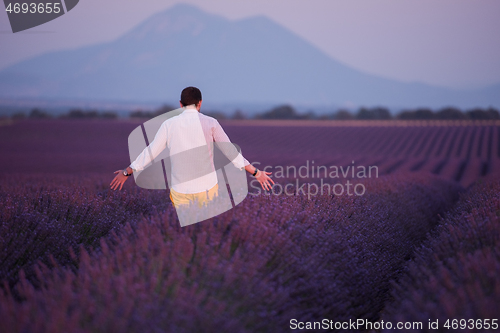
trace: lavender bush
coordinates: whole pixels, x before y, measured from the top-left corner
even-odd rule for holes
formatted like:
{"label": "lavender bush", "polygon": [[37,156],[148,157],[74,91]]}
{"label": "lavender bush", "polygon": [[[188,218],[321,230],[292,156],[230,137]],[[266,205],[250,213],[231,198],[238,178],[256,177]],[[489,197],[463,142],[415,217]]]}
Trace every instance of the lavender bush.
{"label": "lavender bush", "polygon": [[[252,125],[252,121],[220,121],[229,137],[242,148],[243,155],[251,162],[260,162],[262,166],[303,165],[306,160],[315,161],[316,165],[350,165],[353,159],[357,165],[378,165],[380,175],[402,172],[429,172],[456,181],[467,187],[480,177],[500,172],[500,127],[486,125],[464,126],[436,124],[436,126],[374,126],[369,124],[353,126],[334,126],[325,121],[323,126],[308,125],[299,121],[293,126],[269,121],[262,126]],[[29,119],[16,122],[12,125],[0,127],[0,161],[3,173],[30,173],[35,172],[65,174],[98,173],[111,172],[130,163],[128,158],[127,141],[129,133],[143,121],[46,119],[38,121]]]}
{"label": "lavender bush", "polygon": [[83,245],[87,248],[99,246],[99,239],[103,236],[127,223],[135,224],[142,217],[151,213],[154,209],[165,210],[170,204],[165,193],[144,190],[135,186],[121,192],[109,191],[109,176],[87,175],[64,176],[50,175],[24,175],[16,174],[0,179],[0,242],[0,279],[7,279],[12,286],[18,279],[18,271],[23,268],[27,276],[33,282],[33,264],[40,259],[46,264],[51,264],[50,255],[60,264],[70,263],[68,248]]}
{"label": "lavender bush", "polygon": [[[497,315],[498,287],[493,272],[498,272],[498,181],[481,185],[468,192],[451,212],[446,214],[462,190],[455,181],[467,186],[481,177],[497,175],[500,159],[500,128],[493,126],[412,126],[408,127],[366,126],[282,126],[278,123],[259,127],[245,122],[223,124],[231,139],[241,145],[243,153],[250,161],[261,161],[264,165],[301,166],[308,160],[324,165],[377,165],[383,178],[362,180],[367,190],[364,196],[285,196],[250,196],[234,209],[210,220],[185,228],[180,227],[166,191],[151,191],[138,188],[131,179],[121,192],[109,191],[109,185],[115,170],[129,163],[126,148],[128,134],[141,122],[46,120],[42,121],[24,120],[0,128],[0,162],[4,169],[0,176],[0,295],[1,332],[286,332],[291,318],[301,321],[358,319],[383,320],[443,318],[450,315]],[[306,178],[299,181],[318,183],[318,179]],[[274,179],[284,183],[295,179]]]}
{"label": "lavender bush", "polygon": [[172,207],[116,231],[101,239],[99,248],[95,250],[80,249],[80,255],[72,254],[77,271],[60,265],[52,269],[43,264],[35,266],[38,285],[34,286],[25,277],[24,269],[20,269],[20,281],[11,292],[7,286],[0,297],[0,313],[4,314],[2,327],[10,332],[101,332],[117,331],[138,332],[195,332],[201,329],[205,332],[289,332],[289,321],[293,318],[304,321],[326,318],[341,320],[352,318],[377,319],[388,296],[389,281],[396,277],[416,247],[437,222],[437,213],[452,205],[457,193],[457,186],[439,178],[415,176],[396,176],[368,181],[366,185],[372,190],[363,197],[333,196],[318,196],[311,200],[304,196],[251,196],[233,210],[210,220],[185,228],[180,228]]}
{"label": "lavender bush", "polygon": [[485,182],[479,182],[468,192],[461,197],[458,203],[442,220],[434,235],[417,250],[415,259],[410,263],[403,278],[395,284],[392,294],[394,301],[387,306],[382,317],[384,320],[399,321],[420,321],[425,322],[439,320],[441,330],[447,319],[481,319],[498,319],[500,315],[500,283],[498,277],[500,269],[500,178],[493,178]]}

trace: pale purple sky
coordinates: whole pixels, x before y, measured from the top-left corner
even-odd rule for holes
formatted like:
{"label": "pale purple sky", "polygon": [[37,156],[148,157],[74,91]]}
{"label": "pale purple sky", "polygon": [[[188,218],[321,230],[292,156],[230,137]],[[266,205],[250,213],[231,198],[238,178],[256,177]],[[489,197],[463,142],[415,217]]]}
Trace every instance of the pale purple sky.
{"label": "pale purple sky", "polygon": [[279,23],[310,42],[338,61],[365,72],[403,81],[418,81],[440,86],[474,88],[500,82],[500,0],[304,0],[195,0],[185,1],[163,0],[82,0],[72,11],[53,21],[23,32],[12,34],[5,11],[0,11],[0,69],[23,59],[49,51],[80,47],[86,45],[113,40],[153,14],[166,9],[177,3],[190,3],[207,11],[233,20],[255,15],[265,15]]}

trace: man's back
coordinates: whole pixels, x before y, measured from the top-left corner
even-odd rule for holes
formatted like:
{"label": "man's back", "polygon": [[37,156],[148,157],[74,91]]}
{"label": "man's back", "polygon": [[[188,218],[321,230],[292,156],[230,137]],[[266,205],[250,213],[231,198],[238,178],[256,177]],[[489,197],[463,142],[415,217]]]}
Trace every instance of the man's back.
{"label": "man's back", "polygon": [[[149,147],[153,159],[165,150],[169,160],[166,164],[167,177],[170,188],[177,192],[186,194],[204,192],[217,184],[217,177],[213,161],[214,147],[214,141],[223,146],[222,150],[235,166],[242,169],[249,163],[236,150],[216,119],[202,114],[195,109],[188,107],[180,114],[164,121],[160,127]],[[135,170],[141,170],[151,162],[150,155],[143,152],[130,166]]]}
{"label": "man's back", "polygon": [[214,118],[199,113],[196,109],[191,108],[187,108],[179,115],[169,119],[164,122],[166,134],[166,144],[169,151],[170,159],[170,170],[167,169],[168,180],[171,188],[180,193],[195,193],[202,192],[211,188],[217,184],[217,178],[213,161],[213,132],[218,123]]}

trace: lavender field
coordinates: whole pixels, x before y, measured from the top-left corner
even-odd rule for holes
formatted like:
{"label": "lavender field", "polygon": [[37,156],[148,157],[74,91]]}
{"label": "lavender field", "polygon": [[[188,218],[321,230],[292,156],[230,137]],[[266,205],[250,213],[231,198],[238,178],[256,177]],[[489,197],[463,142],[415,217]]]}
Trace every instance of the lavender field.
{"label": "lavender field", "polygon": [[[412,331],[427,331],[427,320],[466,319],[499,319],[500,284],[497,278],[500,268],[499,234],[500,202],[500,125],[492,122],[472,123],[444,122],[422,123],[340,122],[220,121],[231,140],[240,146],[245,157],[260,168],[268,167],[278,184],[296,183],[343,183],[346,179],[364,185],[364,195],[304,194],[285,195],[253,192],[236,208],[214,218],[181,229],[167,191],[139,189],[132,177],[119,192],[108,188],[115,171],[129,165],[127,137],[140,121],[43,119],[18,121],[0,128],[0,281],[1,332],[292,332],[290,321],[313,323],[327,319],[337,323],[360,319],[372,322],[423,322],[423,327]],[[312,166],[376,166],[377,173],[365,178],[348,172],[343,180],[318,172],[305,175],[280,174],[280,170]],[[366,326],[342,331],[370,331]],[[400,331],[390,327],[379,331]]]}

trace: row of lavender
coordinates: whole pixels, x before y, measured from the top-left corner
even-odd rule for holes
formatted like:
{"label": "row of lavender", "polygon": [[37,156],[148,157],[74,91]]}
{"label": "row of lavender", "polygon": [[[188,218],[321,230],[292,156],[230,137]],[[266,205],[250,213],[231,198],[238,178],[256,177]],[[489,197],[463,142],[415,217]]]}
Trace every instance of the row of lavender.
{"label": "row of lavender", "polygon": [[[262,168],[267,166],[276,171],[277,166],[302,166],[306,164],[320,166],[349,166],[353,160],[355,165],[377,166],[380,175],[406,171],[434,173],[458,182],[467,187],[479,178],[500,172],[500,127],[483,125],[473,126],[411,126],[407,127],[385,126],[348,126],[344,127],[330,126],[256,126],[240,122],[223,125],[231,140],[240,146],[245,157]],[[86,173],[107,173],[112,178],[112,172],[129,164],[127,141],[129,133],[140,123],[105,121],[83,121],[53,120],[41,121],[25,120],[0,128],[0,161],[3,173],[68,173],[85,177]]]}
{"label": "row of lavender", "polygon": [[61,264],[71,264],[68,248],[78,249],[79,244],[88,249],[99,246],[99,239],[113,230],[118,230],[127,223],[134,225],[144,216],[158,210],[165,210],[170,204],[165,193],[144,190],[138,187],[130,187],[127,192],[116,192],[109,189],[109,176],[94,175],[85,177],[66,175],[11,174],[0,176],[0,280],[6,279],[11,286],[17,282],[19,270],[23,269],[30,281],[34,281],[34,264],[38,259],[47,264],[51,263],[51,258]]}
{"label": "row of lavender", "polygon": [[[500,178],[478,183],[462,197],[450,212],[446,214],[432,237],[427,240],[417,249],[415,258],[408,266],[404,276],[394,287],[392,294],[394,301],[387,306],[382,317],[385,321],[423,322],[426,328],[429,320],[438,323],[440,329],[444,331],[446,323],[453,329],[464,331],[498,331],[500,316],[500,281],[498,277],[500,270]],[[495,330],[492,320],[497,323]]]}
{"label": "row of lavender", "polygon": [[[195,332],[203,328],[203,332],[283,332],[289,330],[290,320],[311,321],[326,318],[339,321],[351,318],[377,319],[388,297],[391,279],[395,279],[413,252],[437,222],[437,213],[448,209],[456,199],[459,187],[442,179],[415,175],[368,180],[364,183],[369,190],[365,196],[317,196],[309,200],[304,196],[250,196],[233,210],[215,218],[181,229],[171,206],[137,223],[130,223],[102,238],[98,250],[86,250],[81,246],[79,255],[68,253],[74,264],[50,267],[40,263],[34,270],[38,279],[34,286],[25,276],[23,268],[20,272],[20,280],[12,290],[6,285],[0,297],[2,328],[10,332],[108,332],[112,331],[143,332]],[[60,223],[46,234],[58,234],[76,223],[66,213],[66,206],[59,206]],[[123,195],[122,212],[127,206],[141,212],[144,208],[135,193],[126,191]],[[31,238],[16,247],[33,249],[40,246],[40,238]],[[84,200],[76,199],[84,211],[88,207]],[[78,191],[67,188],[67,192],[79,197]],[[99,229],[102,222],[95,220],[91,224]],[[114,219],[123,217],[123,213],[115,213]],[[102,234],[89,230],[95,237]],[[63,201],[72,200],[68,195]],[[151,206],[156,203],[149,198]]]}
{"label": "row of lavender", "polygon": [[458,182],[467,187],[474,183],[478,178],[500,172],[500,127],[480,125],[476,126],[413,126],[403,127],[383,126],[353,127],[272,126],[247,126],[231,123],[227,130],[231,138],[242,145],[242,151],[248,158],[262,162],[263,166],[290,165],[304,165],[307,159],[317,165],[338,165],[349,166],[353,160],[356,165],[377,165],[380,174],[388,174],[398,172],[424,172],[436,174]]}

